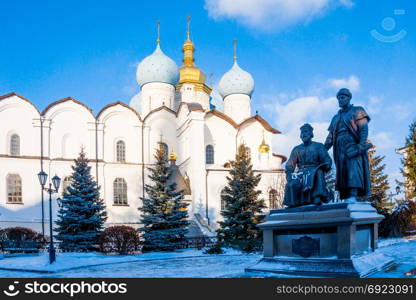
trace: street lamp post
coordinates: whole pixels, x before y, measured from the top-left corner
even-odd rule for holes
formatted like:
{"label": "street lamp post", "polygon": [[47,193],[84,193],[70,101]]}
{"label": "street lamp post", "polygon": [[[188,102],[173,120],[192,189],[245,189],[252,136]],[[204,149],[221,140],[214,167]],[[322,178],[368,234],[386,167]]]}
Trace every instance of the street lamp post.
{"label": "street lamp post", "polygon": [[44,223],[44,188],[42,185],[41,190],[41,206],[42,222],[42,235],[45,236]]}
{"label": "street lamp post", "polygon": [[[396,186],[395,191],[396,193],[395,194],[391,192],[388,195],[390,199],[390,203],[393,204],[393,196],[398,196],[401,192],[400,186]],[[397,201],[398,200],[394,201],[397,202]]]}
{"label": "street lamp post", "polygon": [[[60,184],[61,179],[56,175],[52,178],[52,184],[50,181],[49,183],[49,187],[45,189],[45,185],[47,180],[48,175],[43,171],[41,171],[38,175],[39,181],[41,185],[43,190],[47,191],[49,195],[49,217],[50,235],[49,256],[49,260],[51,264],[55,261],[56,257],[55,250],[53,242],[53,234],[52,213],[52,194],[54,193],[58,193],[58,191]],[[52,185],[53,183],[53,188],[52,189]]]}

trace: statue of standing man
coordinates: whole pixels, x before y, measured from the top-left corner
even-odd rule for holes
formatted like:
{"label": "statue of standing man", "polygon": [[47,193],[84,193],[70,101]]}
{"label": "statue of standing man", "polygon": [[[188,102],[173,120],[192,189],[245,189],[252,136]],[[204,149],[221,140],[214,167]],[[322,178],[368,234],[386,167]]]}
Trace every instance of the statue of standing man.
{"label": "statue of standing man", "polygon": [[337,97],[340,109],[338,113],[333,117],[328,129],[329,133],[324,145],[328,150],[333,146],[333,156],[336,167],[336,189],[339,191],[341,200],[349,198],[353,201],[358,197],[368,197],[371,193],[371,186],[369,166],[367,151],[372,145],[367,142],[368,134],[368,125],[370,118],[364,109],[359,106],[354,106],[350,103],[352,96],[351,92],[347,89],[343,88],[337,93]]}

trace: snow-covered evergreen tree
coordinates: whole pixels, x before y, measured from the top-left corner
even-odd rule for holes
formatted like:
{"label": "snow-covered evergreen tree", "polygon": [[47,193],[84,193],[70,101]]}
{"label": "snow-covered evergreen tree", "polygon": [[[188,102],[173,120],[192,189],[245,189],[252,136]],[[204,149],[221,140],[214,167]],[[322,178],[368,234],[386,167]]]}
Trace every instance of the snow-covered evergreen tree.
{"label": "snow-covered evergreen tree", "polygon": [[368,151],[369,165],[370,169],[371,189],[371,196],[370,200],[378,210],[380,212],[385,209],[389,199],[387,193],[389,189],[388,175],[383,172],[386,166],[383,162],[385,156],[376,155],[376,147],[374,146]]}
{"label": "snow-covered evergreen tree", "polygon": [[414,215],[416,215],[416,202],[411,200],[403,200],[393,209],[392,213],[385,215],[385,219],[383,221],[383,226],[379,226],[379,232],[380,236],[385,237],[400,237],[407,233],[407,231],[411,230],[411,227]]}
{"label": "snow-covered evergreen tree", "polygon": [[261,179],[261,174],[255,175],[252,169],[251,159],[245,145],[243,144],[239,146],[235,161],[231,161],[231,167],[229,175],[227,178],[228,183],[221,196],[225,204],[225,208],[221,213],[224,219],[223,221],[219,222],[220,227],[217,231],[217,236],[218,242],[221,246],[232,247],[247,252],[252,252],[260,249],[262,241],[262,231],[256,226],[265,218],[261,211],[266,207],[263,199],[258,198],[262,191],[256,189],[256,188]]}
{"label": "snow-covered evergreen tree", "polygon": [[56,239],[61,241],[60,247],[64,250],[69,251],[80,251],[97,250],[96,246],[100,235],[103,229],[105,220],[107,218],[104,201],[99,196],[99,188],[91,173],[91,168],[85,153],[82,149],[72,168],[71,183],[63,193],[63,198],[58,200],[59,205],[58,218],[56,222]]}
{"label": "snow-covered evergreen tree", "polygon": [[405,188],[406,195],[406,199],[416,199],[416,120],[409,127],[409,134],[406,139],[405,148],[405,153],[402,162],[403,167],[401,168],[401,172],[405,180],[402,184]]}
{"label": "snow-covered evergreen tree", "polygon": [[170,251],[180,248],[183,244],[189,223],[187,208],[188,204],[184,202],[184,190],[176,191],[177,184],[170,181],[172,173],[161,143],[160,143],[155,155],[156,163],[155,168],[147,168],[150,172],[149,177],[153,184],[146,184],[145,189],[147,196],[141,199],[144,205],[138,209],[142,212],[141,219],[143,227],[139,229],[143,232],[143,246],[142,251]]}
{"label": "snow-covered evergreen tree", "polygon": [[338,202],[340,201],[338,192],[336,189],[336,170],[334,166],[333,166],[330,171],[325,174],[325,176],[326,186],[329,193],[329,201],[334,202]]}

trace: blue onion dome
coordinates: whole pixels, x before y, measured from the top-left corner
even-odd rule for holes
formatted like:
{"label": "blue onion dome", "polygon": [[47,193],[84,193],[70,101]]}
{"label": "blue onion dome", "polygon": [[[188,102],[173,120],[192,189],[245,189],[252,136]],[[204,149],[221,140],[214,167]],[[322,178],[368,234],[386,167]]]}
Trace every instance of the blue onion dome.
{"label": "blue onion dome", "polygon": [[250,73],[247,72],[240,68],[236,60],[235,60],[233,65],[231,69],[223,75],[219,83],[219,92],[223,98],[229,95],[234,94],[245,94],[249,96],[253,93],[254,89],[254,80]]}
{"label": "blue onion dome", "polygon": [[128,105],[138,112],[140,115],[141,111],[141,92],[138,93],[132,97]]}
{"label": "blue onion dome", "polygon": [[137,68],[136,79],[141,88],[145,83],[155,82],[167,83],[175,86],[179,79],[179,71],[177,66],[175,62],[170,58],[163,53],[158,43],[155,51],[140,62]]}

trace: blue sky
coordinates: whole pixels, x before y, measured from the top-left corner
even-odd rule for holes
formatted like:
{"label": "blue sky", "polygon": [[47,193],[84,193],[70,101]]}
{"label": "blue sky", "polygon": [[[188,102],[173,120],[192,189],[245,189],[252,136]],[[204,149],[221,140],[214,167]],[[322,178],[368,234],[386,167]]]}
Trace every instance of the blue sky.
{"label": "blue sky", "polygon": [[[186,15],[192,15],[191,35],[196,47],[196,64],[208,74],[213,73],[214,88],[222,75],[232,64],[232,39],[238,38],[238,58],[240,66],[251,73],[255,79],[256,89],[252,99],[253,112],[257,110],[275,127],[283,131],[284,135],[276,138],[273,143],[274,150],[287,155],[291,147],[298,142],[298,127],[307,120],[315,126],[317,140],[322,141],[330,117],[338,110],[334,96],[339,87],[348,86],[353,92],[353,103],[365,106],[371,117],[371,139],[378,147],[379,153],[386,156],[387,169],[391,180],[398,177],[400,158],[393,150],[402,146],[410,123],[415,117],[415,101],[414,83],[416,76],[416,2],[403,0],[255,0],[159,1],[71,1],[1,1],[0,8],[2,23],[0,27],[0,95],[14,91],[29,99],[41,110],[53,101],[70,96],[84,103],[97,112],[105,105],[117,101],[128,102],[139,90],[135,78],[135,69],[138,62],[154,50],[156,37],[156,21],[161,20],[161,46],[165,53],[181,64],[181,47],[185,37]],[[387,43],[374,38],[369,32],[374,29],[387,38],[405,29],[406,35],[396,42]]]}

